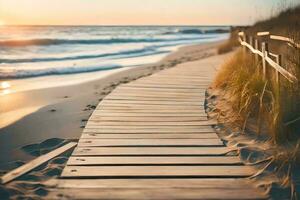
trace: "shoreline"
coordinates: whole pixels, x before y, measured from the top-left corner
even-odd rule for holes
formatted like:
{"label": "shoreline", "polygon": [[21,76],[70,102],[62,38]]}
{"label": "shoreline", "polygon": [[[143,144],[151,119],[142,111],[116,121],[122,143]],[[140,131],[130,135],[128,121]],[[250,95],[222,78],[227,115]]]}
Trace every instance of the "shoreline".
{"label": "shoreline", "polygon": [[[14,161],[20,160],[25,161],[35,157],[29,154],[20,149],[26,145],[35,144],[39,144],[44,141],[51,138],[70,139],[78,139],[86,122],[96,106],[98,105],[99,101],[111,91],[119,84],[131,81],[141,77],[149,75],[165,68],[172,67],[180,63],[197,60],[211,56],[216,55],[216,48],[222,41],[208,43],[181,47],[176,51],[171,53],[160,61],[155,63],[136,67],[129,67],[107,75],[98,79],[78,84],[52,88],[40,89],[9,94],[1,98],[0,102],[3,106],[6,101],[5,111],[10,111],[12,115],[19,109],[23,109],[25,103],[29,108],[29,113],[23,110],[24,114],[19,120],[1,129],[0,130],[0,145],[2,153],[0,156],[0,169],[10,169],[15,165]],[[3,163],[10,163],[5,165]]]}

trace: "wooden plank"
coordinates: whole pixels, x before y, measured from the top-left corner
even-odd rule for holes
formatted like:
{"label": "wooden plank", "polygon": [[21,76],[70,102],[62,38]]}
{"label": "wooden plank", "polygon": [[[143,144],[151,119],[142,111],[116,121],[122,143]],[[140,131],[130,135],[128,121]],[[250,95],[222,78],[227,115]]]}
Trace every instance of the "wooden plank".
{"label": "wooden plank", "polygon": [[270,35],[270,39],[282,41],[287,42],[293,46],[293,47],[300,48],[300,43],[297,43],[295,40],[295,39],[288,38],[283,36],[274,35]]}
{"label": "wooden plank", "polygon": [[138,100],[114,100],[110,99],[108,100],[104,99],[100,104],[101,105],[124,105],[122,104],[131,105],[168,105],[177,106],[175,105],[184,106],[186,105],[191,106],[203,106],[204,104],[204,102],[183,102],[184,101],[179,102],[170,100],[171,101],[163,101],[155,100],[157,101],[151,100],[153,101],[142,100],[144,101]]}
{"label": "wooden plank", "polygon": [[180,147],[182,148],[174,147],[142,147],[144,148],[138,147],[112,147],[114,148],[108,147],[77,147],[74,151],[72,155],[75,156],[134,156],[141,155],[150,156],[174,156],[178,155],[203,156],[215,156],[224,155],[229,152],[233,150],[227,147]]}
{"label": "wooden plank", "polygon": [[173,76],[170,74],[163,76],[153,76],[144,78],[144,80],[150,80],[159,82],[162,81],[171,81],[175,83],[188,82],[186,83],[195,82],[199,83],[207,81],[211,81],[212,80],[208,77],[197,78],[189,77],[185,77]]}
{"label": "wooden plank", "polygon": [[204,78],[199,79],[201,78],[184,77],[172,76],[169,75],[171,74],[169,74],[165,76],[158,76],[154,77],[154,76],[146,78],[145,80],[150,80],[159,82],[162,81],[171,81],[175,83],[182,83],[180,82],[187,83],[202,83],[206,81],[210,81],[212,80],[208,77]]}
{"label": "wooden plank", "polygon": [[175,77],[165,78],[159,78],[155,77],[157,78],[145,79],[145,84],[148,80],[148,82],[157,83],[165,84],[163,83],[174,84],[178,84],[187,85],[191,84],[198,85],[208,84],[211,83],[211,79],[210,81],[207,79],[202,80],[180,79],[176,79]]}
{"label": "wooden plank", "polygon": [[182,98],[186,99],[190,98],[197,99],[201,100],[202,99],[205,97],[205,93],[187,94],[171,93],[162,93],[158,95],[157,93],[150,92],[144,93],[146,92],[141,93],[133,92],[114,92],[114,91],[110,94],[113,96],[127,96],[144,97],[151,97],[168,98],[172,98],[177,99]]}
{"label": "wooden plank", "polygon": [[205,89],[188,89],[190,90],[185,89],[179,90],[181,89],[160,89],[142,88],[118,88],[113,91],[115,92],[133,92],[148,93],[163,94],[161,93],[168,94],[181,94],[185,95],[194,94],[203,93],[207,90]]}
{"label": "wooden plank", "polygon": [[163,178],[157,179],[137,179],[131,178],[133,179],[58,179],[51,179],[43,183],[45,185],[50,187],[67,188],[94,188],[103,189],[107,188],[116,189],[124,188],[139,189],[154,188],[158,189],[167,188],[180,188],[215,189],[220,189],[224,188],[231,189],[245,189],[247,188],[256,189],[250,182],[248,179],[228,178],[209,178],[194,179],[190,178],[172,179],[167,179]]}
{"label": "wooden plank", "polygon": [[268,199],[268,196],[261,193],[256,190],[258,189],[238,189],[240,190],[232,189],[203,189],[195,188],[185,189],[175,188],[153,189],[122,189],[118,190],[106,188],[102,190],[96,189],[74,189],[58,190],[54,190],[50,192],[49,199],[87,199],[91,200],[95,199],[100,200],[100,199],[107,200],[114,199],[112,200],[119,199],[146,200],[170,199],[201,200],[239,200]]}
{"label": "wooden plank", "polygon": [[200,102],[200,100],[199,99],[191,98],[190,99],[184,98],[179,98],[163,97],[165,98],[159,97],[145,97],[139,96],[141,97],[129,96],[121,96],[111,95],[113,96],[108,96],[104,99],[107,100],[126,100],[143,101],[165,101],[170,102],[168,101],[175,102],[186,102],[184,103],[191,102]]}
{"label": "wooden plank", "polygon": [[130,84],[124,85],[122,86],[128,88],[128,87],[135,88],[158,88],[175,89],[187,89],[200,88],[207,89],[207,84],[190,85],[172,85],[156,84],[147,84],[143,83],[137,84],[138,83],[134,83]]}
{"label": "wooden plank", "polygon": [[122,117],[117,117],[119,116],[111,117],[105,117],[93,115],[89,120],[90,121],[96,122],[101,121],[116,121],[139,122],[146,122],[144,121],[151,122],[182,122],[201,121],[207,121],[207,117],[182,117],[178,116],[172,117],[173,116],[163,117],[141,117],[143,116],[137,117],[128,117],[130,116]]}
{"label": "wooden plank", "polygon": [[146,93],[159,95],[161,94],[182,95],[198,94],[205,93],[206,89],[189,90],[185,90],[173,89],[174,90],[168,89],[169,90],[164,89],[160,89],[142,88],[118,88],[114,90],[117,92],[121,92],[125,93],[129,92],[133,93],[132,92],[144,94],[148,94]]}
{"label": "wooden plank", "polygon": [[208,88],[206,87],[202,86],[194,87],[158,87],[150,86],[146,87],[140,86],[140,87],[132,85],[122,85],[118,87],[117,90],[138,90],[149,91],[147,90],[154,91],[168,91],[191,92],[200,91],[204,91]]}
{"label": "wooden plank", "polygon": [[184,118],[176,117],[136,117],[108,117],[92,116],[89,120],[89,122],[97,123],[98,122],[180,122],[178,123],[185,122],[201,122],[206,121],[208,120],[204,118],[206,117],[197,117],[191,118],[193,117],[187,118],[189,117]]}
{"label": "wooden plank", "polygon": [[[111,107],[105,106],[105,108],[101,106],[99,106],[94,112],[104,113],[111,112],[117,112],[136,113],[145,113],[149,114],[149,108],[140,109],[136,109],[134,110],[127,108],[126,110],[124,107],[122,108]],[[177,113],[184,114],[205,114],[206,117],[207,115],[203,106],[202,110],[201,108],[195,109],[197,110],[193,109],[180,110],[174,109],[171,110],[169,109],[151,110],[151,113],[156,114],[158,113],[163,114]],[[118,110],[119,108],[119,112]]]}
{"label": "wooden plank", "polygon": [[122,128],[116,127],[111,128],[99,127],[87,126],[84,130],[83,132],[86,133],[121,133],[132,133],[130,134],[139,133],[137,134],[144,133],[178,133],[182,134],[189,133],[210,133],[214,131],[214,129],[210,128],[201,128],[203,129],[195,128],[197,129],[193,128],[187,127],[183,129],[174,127],[170,128],[163,127],[159,128],[152,127],[150,128],[134,128],[136,129],[121,127]]}
{"label": "wooden plank", "polygon": [[190,200],[251,200],[258,199],[256,200],[268,199],[268,196],[261,193],[256,189],[249,189],[251,188],[243,189],[218,189],[210,188],[212,189],[190,188],[173,188],[151,189],[114,189],[106,188],[101,190],[92,188],[93,189],[78,189],[52,190],[46,199],[48,198],[52,200],[57,199],[70,199],[107,200],[125,199],[138,200],[161,200],[165,199],[172,200],[177,200],[181,199]]}
{"label": "wooden plank", "polygon": [[100,110],[101,111],[103,110],[108,111],[112,110],[119,111],[138,112],[150,112],[152,111],[158,113],[182,113],[180,112],[186,113],[190,113],[188,112],[195,113],[200,113],[205,114],[204,106],[194,106],[194,108],[178,106],[152,106],[129,106],[125,105],[119,106],[114,106],[104,105],[96,108],[96,110]]}
{"label": "wooden plank", "polygon": [[154,113],[144,112],[146,113],[138,112],[137,113],[131,112],[124,112],[126,111],[120,112],[106,112],[97,110],[93,113],[92,117],[96,117],[94,118],[101,117],[139,117],[143,118],[160,117],[172,117],[170,118],[180,117],[184,118],[193,117],[207,119],[207,114],[199,113]]}
{"label": "wooden plank", "polygon": [[269,36],[270,34],[270,32],[257,32],[257,36]]}
{"label": "wooden plank", "polygon": [[[194,80],[189,78],[190,79],[181,79],[173,77],[169,77],[163,78],[165,77],[161,77],[155,76],[157,77],[151,76],[152,77],[148,76],[150,77],[145,77],[141,79],[137,80],[137,82],[139,81],[144,83],[145,82],[149,82],[147,81],[158,83],[162,83],[166,81],[168,81],[175,84],[188,83],[194,82],[199,83],[204,83],[208,82],[209,83],[211,82],[211,78],[207,76],[206,78],[198,78],[198,80]],[[168,76],[170,76],[169,74]]]}
{"label": "wooden plank", "polygon": [[134,103],[125,103],[119,102],[121,103],[113,102],[110,103],[104,102],[99,105],[99,107],[105,108],[108,107],[128,108],[135,108],[142,109],[144,108],[149,109],[154,108],[161,109],[159,108],[166,109],[172,109],[170,108],[179,109],[195,109],[199,108],[203,110],[204,108],[204,103],[197,103],[189,105],[190,104],[179,104],[173,103],[175,104],[169,103],[160,102],[154,103],[150,103],[152,102],[142,104],[140,103],[132,104]]}
{"label": "wooden plank", "polygon": [[142,139],[140,138],[149,139],[155,139],[153,138],[159,139],[157,138],[166,139],[180,139],[178,138],[185,139],[192,139],[190,138],[199,139],[215,139],[219,138],[216,133],[196,133],[188,134],[190,133],[170,134],[153,134],[155,133],[149,134],[107,134],[87,133],[83,133],[81,137],[81,139],[110,139],[114,138],[123,139]]}
{"label": "wooden plank", "polygon": [[201,99],[205,98],[205,94],[201,94],[195,97],[191,96],[175,96],[163,95],[163,94],[158,96],[152,95],[146,95],[134,93],[127,94],[129,95],[119,94],[116,93],[105,97],[104,99],[116,99],[141,100],[141,101],[146,100],[152,100],[156,101],[158,100],[167,101],[171,100],[180,102],[181,101],[190,102],[201,101]]}
{"label": "wooden plank", "polygon": [[90,121],[89,120],[88,125],[95,126],[119,126],[158,126],[156,127],[163,126],[207,126],[214,125],[218,122],[211,120],[212,121],[206,120],[208,121],[187,121],[173,122],[163,121],[159,122],[151,121]]}
{"label": "wooden plank", "polygon": [[238,156],[230,156],[210,157],[206,156],[206,157],[202,156],[196,157],[187,157],[189,156],[184,157],[180,156],[181,157],[157,157],[159,156],[151,157],[147,156],[147,157],[143,156],[133,157],[98,157],[92,156],[94,157],[70,157],[67,164],[69,166],[75,165],[77,166],[110,165],[175,165],[173,164],[180,165],[190,165],[188,164],[199,165],[237,165],[242,163]]}
{"label": "wooden plank", "polygon": [[170,177],[224,177],[222,178],[229,177],[231,178],[236,177],[248,177],[254,174],[255,170],[249,166],[66,166],[62,173],[61,177],[69,178],[72,177],[107,177]]}
{"label": "wooden plank", "polygon": [[146,108],[139,108],[113,107],[104,106],[106,107],[99,106],[101,107],[97,107],[97,110],[101,112],[118,112],[137,113],[150,113],[148,112],[155,113],[168,114],[168,113],[187,114],[196,114],[194,113],[205,115],[207,116],[203,107],[203,109],[182,109],[174,108],[170,110],[171,109],[162,109],[162,108],[158,110],[157,108],[157,110],[150,107]]}
{"label": "wooden plank", "polygon": [[193,110],[199,108],[199,110],[204,110],[204,104],[202,103],[197,104],[193,105],[185,104],[187,105],[165,104],[163,102],[160,104],[151,104],[151,102],[148,104],[129,104],[115,103],[111,102],[113,103],[102,103],[96,108],[129,108],[146,109],[150,109],[154,108],[167,110],[168,109],[178,110],[182,109],[189,110]]}
{"label": "wooden plank", "polygon": [[80,147],[117,147],[136,146],[224,146],[223,142],[219,139],[80,139],[78,145]]}
{"label": "wooden plank", "polygon": [[144,81],[134,82],[133,83],[133,84],[142,85],[157,85],[174,86],[195,86],[193,87],[202,86],[207,86],[211,84],[211,81],[206,81],[206,82],[204,81],[200,83],[184,83],[169,81],[158,81],[146,80],[142,80]]}
{"label": "wooden plank", "polygon": [[41,156],[13,170],[2,176],[0,180],[1,184],[5,184],[27,173],[31,171],[37,167],[48,161],[65,152],[73,148],[78,144],[74,142],[71,142],[67,144],[44,155]]}
{"label": "wooden plank", "polygon": [[142,113],[151,114],[153,110],[153,114],[158,114],[156,113],[165,114],[173,113],[182,114],[201,114],[205,116],[207,116],[206,110],[205,110],[204,106],[194,106],[190,107],[186,106],[178,106],[158,105],[144,105],[146,106],[138,105],[134,106],[130,105],[126,105],[124,104],[122,105],[102,105],[97,107],[94,112],[105,113],[115,112],[138,113]]}
{"label": "wooden plank", "polygon": [[[208,75],[203,74],[203,71],[189,69],[189,73],[186,73],[186,68],[183,69],[177,68],[175,71],[173,67],[173,70],[169,70],[161,73],[154,74],[151,78],[153,78],[153,77],[162,79],[163,78],[175,78],[181,80],[179,79],[190,80],[195,80],[200,81],[208,77],[206,76]],[[194,74],[197,73],[198,71],[198,74]],[[182,74],[185,73],[185,75]]]}
{"label": "wooden plank", "polygon": [[120,126],[112,125],[114,126],[108,125],[89,125],[89,124],[85,127],[89,129],[90,129],[115,130],[125,130],[127,131],[134,130],[142,132],[143,130],[147,131],[150,130],[154,131],[158,130],[167,131],[174,131],[174,133],[179,132],[203,132],[210,131],[210,132],[214,130],[211,126],[207,126],[203,125],[204,126],[199,125],[179,126],[150,126],[146,125],[134,126],[135,125],[130,126],[126,126],[122,125]]}

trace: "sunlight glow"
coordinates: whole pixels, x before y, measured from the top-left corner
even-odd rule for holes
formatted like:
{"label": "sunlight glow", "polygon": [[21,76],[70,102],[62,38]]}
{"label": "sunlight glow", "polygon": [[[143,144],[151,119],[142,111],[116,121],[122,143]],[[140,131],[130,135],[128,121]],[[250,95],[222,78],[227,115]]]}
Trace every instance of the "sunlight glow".
{"label": "sunlight glow", "polygon": [[11,87],[10,83],[5,81],[6,82],[2,82],[0,86],[0,89],[4,89],[3,90],[7,89]]}
{"label": "sunlight glow", "polygon": [[2,20],[0,20],[0,26],[5,26],[7,24]]}

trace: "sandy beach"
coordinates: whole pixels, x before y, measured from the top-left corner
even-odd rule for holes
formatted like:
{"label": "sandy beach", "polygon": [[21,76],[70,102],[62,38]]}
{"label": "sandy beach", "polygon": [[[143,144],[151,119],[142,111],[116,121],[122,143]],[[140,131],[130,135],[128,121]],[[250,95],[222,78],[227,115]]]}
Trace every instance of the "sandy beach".
{"label": "sandy beach", "polygon": [[[0,97],[0,104],[5,106],[0,108],[1,118],[6,120],[0,122],[1,127],[0,132],[0,146],[2,154],[0,156],[1,169],[7,170],[15,167],[19,163],[25,162],[42,153],[41,149],[35,149],[34,153],[26,153],[26,144],[31,150],[32,144],[42,144],[40,148],[45,149],[53,147],[60,144],[65,139],[78,139],[89,117],[98,103],[106,95],[118,85],[145,76],[149,75],[165,68],[171,67],[177,64],[190,61],[197,60],[211,56],[216,55],[216,47],[222,42],[213,42],[209,43],[183,47],[172,53],[157,63],[141,66],[129,67],[98,73],[86,73],[69,76],[68,75],[58,76],[41,77],[29,80],[19,80],[11,81],[11,84],[15,85],[15,92]],[[38,87],[30,90],[26,90],[26,86],[31,86],[38,82],[42,84],[46,82],[53,83],[66,79],[67,85],[63,86],[55,87],[55,84],[48,88],[39,89]]]}

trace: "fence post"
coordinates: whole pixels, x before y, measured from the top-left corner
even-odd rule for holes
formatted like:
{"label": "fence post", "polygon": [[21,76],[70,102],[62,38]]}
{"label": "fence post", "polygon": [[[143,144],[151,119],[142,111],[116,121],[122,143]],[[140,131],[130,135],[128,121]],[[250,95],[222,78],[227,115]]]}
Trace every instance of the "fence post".
{"label": "fence post", "polygon": [[[248,43],[247,42],[247,36],[245,32],[242,37],[244,42]],[[247,47],[245,46],[243,46],[243,52],[246,53],[247,51]]]}
{"label": "fence post", "polygon": [[268,44],[265,42],[263,42],[262,45],[262,50],[263,58],[262,56],[263,71],[263,77],[266,78],[266,71],[267,63],[266,58],[268,55],[267,56],[268,50]]}
{"label": "fence post", "polygon": [[[258,39],[254,39],[254,47],[257,51],[259,48],[259,44],[258,41],[259,43]],[[256,62],[258,62],[259,56],[258,54],[255,54],[255,58]]]}
{"label": "fence post", "polygon": [[[280,75],[278,71],[276,69],[276,82],[279,89],[280,89]],[[277,55],[276,60],[276,62],[280,67],[282,63],[282,55]]]}
{"label": "fence post", "polygon": [[249,36],[249,43],[253,48],[253,37],[251,36]]}

